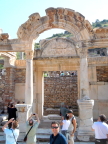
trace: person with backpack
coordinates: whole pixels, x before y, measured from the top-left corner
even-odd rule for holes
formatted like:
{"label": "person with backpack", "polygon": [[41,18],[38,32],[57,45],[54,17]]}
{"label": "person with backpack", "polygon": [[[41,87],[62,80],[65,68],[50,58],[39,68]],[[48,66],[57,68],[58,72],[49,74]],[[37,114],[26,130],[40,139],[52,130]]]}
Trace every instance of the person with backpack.
{"label": "person with backpack", "polygon": [[76,126],[77,124],[76,123],[76,119],[74,115],[73,116],[73,112],[74,111],[70,110],[66,113],[69,115],[70,123],[70,124],[68,128],[67,135],[66,137],[68,138],[68,144],[74,144],[74,134],[76,130]]}

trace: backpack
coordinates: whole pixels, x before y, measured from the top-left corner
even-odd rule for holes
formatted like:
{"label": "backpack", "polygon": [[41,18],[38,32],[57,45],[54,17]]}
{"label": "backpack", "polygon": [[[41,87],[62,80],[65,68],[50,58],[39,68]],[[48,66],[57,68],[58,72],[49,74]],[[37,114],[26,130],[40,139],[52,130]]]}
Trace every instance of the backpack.
{"label": "backpack", "polygon": [[[72,122],[73,125],[73,119],[76,119],[74,115],[71,120]],[[76,123],[76,128],[77,126],[77,121]]]}

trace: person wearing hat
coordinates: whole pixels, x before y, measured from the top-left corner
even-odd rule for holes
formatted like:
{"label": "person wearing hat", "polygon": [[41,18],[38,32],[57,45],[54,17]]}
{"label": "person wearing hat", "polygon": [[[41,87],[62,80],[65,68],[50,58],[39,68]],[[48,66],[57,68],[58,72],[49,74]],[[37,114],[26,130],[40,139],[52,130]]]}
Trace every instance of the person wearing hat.
{"label": "person wearing hat", "polygon": [[[37,114],[31,114],[31,116],[28,119],[26,123],[26,127],[27,127],[27,133],[28,133],[27,135],[27,141],[26,141],[27,144],[36,144],[36,132],[40,122],[40,121]],[[33,117],[36,117],[36,121],[33,119]],[[28,133],[28,131],[30,132]],[[29,130],[30,130],[30,131]]]}
{"label": "person wearing hat", "polygon": [[105,122],[106,120],[106,116],[103,114],[101,114],[98,118],[97,122],[94,122],[92,126],[92,129],[95,133],[95,144],[107,144],[107,140],[108,130],[108,126]]}
{"label": "person wearing hat", "polygon": [[68,126],[67,136],[66,136],[68,140],[68,144],[74,144],[74,134],[76,130],[76,120],[73,114],[73,112],[74,111],[70,110],[66,113],[69,115],[70,123],[69,128]]}

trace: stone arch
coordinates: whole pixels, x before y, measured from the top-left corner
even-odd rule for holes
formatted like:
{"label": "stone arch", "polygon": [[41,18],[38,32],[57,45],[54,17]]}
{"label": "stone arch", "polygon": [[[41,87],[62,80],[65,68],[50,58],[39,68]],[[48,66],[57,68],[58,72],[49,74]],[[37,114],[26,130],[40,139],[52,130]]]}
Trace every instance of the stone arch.
{"label": "stone arch", "polygon": [[11,66],[9,65],[14,65],[16,58],[16,52],[0,52],[0,55],[4,57],[4,67]]}
{"label": "stone arch", "polygon": [[19,39],[23,39],[21,40],[26,41],[32,42],[35,39],[44,31],[55,28],[58,28],[66,30],[74,34],[74,36],[76,40],[77,41],[90,39],[90,35],[93,30],[91,24],[87,21],[83,15],[70,9],[64,8],[49,8],[47,9],[46,10],[46,16],[40,17],[39,13],[35,13],[29,16],[29,19],[23,24],[19,27],[17,34]]}

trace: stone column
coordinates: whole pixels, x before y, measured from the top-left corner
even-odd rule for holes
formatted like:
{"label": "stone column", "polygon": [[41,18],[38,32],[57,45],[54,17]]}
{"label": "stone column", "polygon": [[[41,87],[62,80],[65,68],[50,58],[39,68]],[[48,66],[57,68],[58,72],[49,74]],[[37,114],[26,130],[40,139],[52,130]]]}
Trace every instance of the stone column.
{"label": "stone column", "polygon": [[83,141],[88,141],[92,140],[94,133],[91,128],[92,128],[93,120],[93,110],[94,100],[88,100],[80,99],[82,100],[77,100],[77,101],[79,108],[79,121],[78,134],[77,136],[78,140]]}
{"label": "stone column", "polygon": [[32,106],[33,102],[33,51],[26,51],[26,75],[25,90],[25,103],[27,104],[31,104]]}
{"label": "stone column", "polygon": [[36,71],[36,106],[37,110],[36,111],[38,114],[39,118],[42,118],[43,114],[43,110],[44,100],[44,80],[43,71]]}
{"label": "stone column", "polygon": [[89,86],[88,73],[88,69],[87,54],[87,48],[79,48],[80,56],[80,98],[82,98],[86,96],[87,97],[89,97]]}
{"label": "stone column", "polygon": [[88,70],[87,53],[87,48],[85,47],[83,48],[79,48],[80,60],[80,99],[78,100],[77,101],[79,108],[79,122],[78,133],[78,137],[77,135],[78,140],[83,141],[90,141],[93,137],[94,133],[91,128],[92,128],[93,120],[93,110],[94,100],[90,100],[89,95],[89,85],[88,74]]}

